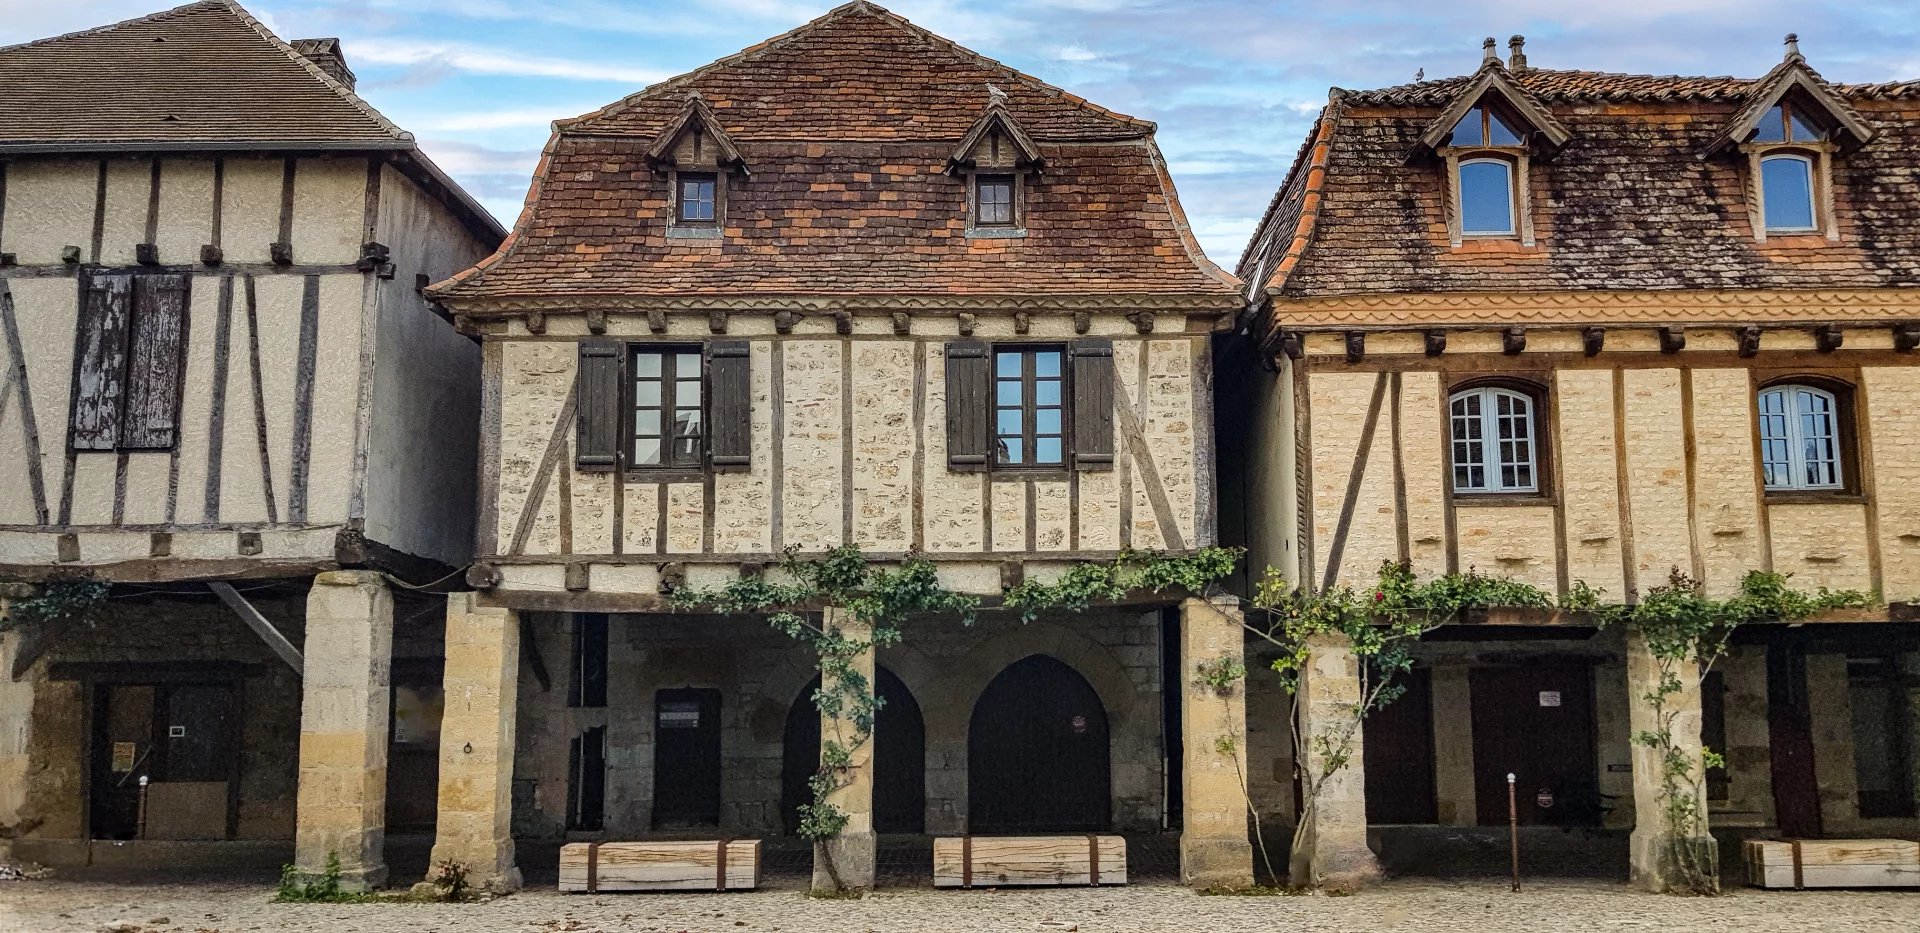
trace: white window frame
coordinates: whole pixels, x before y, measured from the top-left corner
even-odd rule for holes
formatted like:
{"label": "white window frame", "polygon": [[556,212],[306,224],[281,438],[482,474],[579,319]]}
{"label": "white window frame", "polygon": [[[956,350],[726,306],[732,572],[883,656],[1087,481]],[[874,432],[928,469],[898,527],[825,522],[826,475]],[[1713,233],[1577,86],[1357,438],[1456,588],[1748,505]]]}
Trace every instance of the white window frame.
{"label": "white window frame", "polygon": [[[1512,238],[1519,233],[1518,181],[1519,168],[1516,161],[1496,156],[1476,156],[1459,160],[1455,169],[1454,189],[1455,193],[1455,212],[1463,238]],[[1508,201],[1507,222],[1505,230],[1466,230],[1465,225],[1464,200],[1464,173],[1469,166],[1483,163],[1499,165],[1506,173]]]}
{"label": "white window frame", "polygon": [[[1759,420],[1762,478],[1766,490],[1784,492],[1831,492],[1844,490],[1846,486],[1846,467],[1839,397],[1833,392],[1803,383],[1787,383],[1762,389],[1756,401]],[[1829,464],[1831,481],[1818,483],[1807,481],[1806,435],[1802,429],[1802,417],[1816,412],[1802,409],[1803,394],[1826,402],[1827,438],[1831,446],[1832,458],[1821,461]],[[1787,446],[1785,463],[1787,482],[1783,484],[1769,481],[1767,465],[1783,462],[1771,457],[1770,445],[1782,442]],[[1784,419],[1784,435],[1771,433],[1769,421],[1774,418]],[[1780,411],[1767,411],[1767,400],[1771,395],[1781,398]]]}
{"label": "white window frame", "polygon": [[[1814,157],[1795,151],[1777,151],[1761,155],[1756,163],[1760,174],[1758,182],[1761,217],[1760,221],[1767,234],[1794,234],[1817,233],[1821,231],[1820,164]],[[1806,226],[1777,227],[1768,223],[1765,216],[1766,206],[1770,196],[1765,184],[1765,166],[1769,161],[1786,160],[1800,163],[1806,171],[1807,183],[1807,206],[1811,224]]]}
{"label": "white window frame", "polygon": [[[1523,392],[1497,386],[1484,386],[1453,392],[1448,401],[1449,481],[1455,494],[1472,495],[1499,494],[1539,494],[1541,459],[1537,427],[1538,408],[1533,397]],[[1520,407],[1520,415],[1525,428],[1524,436],[1515,439],[1526,442],[1527,458],[1512,462],[1512,466],[1525,467],[1531,482],[1523,485],[1506,485],[1501,471],[1506,464],[1500,459],[1498,446],[1501,442],[1498,402],[1501,398],[1513,399]],[[1467,417],[1454,414],[1456,405],[1470,397],[1479,399],[1481,435],[1477,441],[1456,436],[1455,429],[1460,419]],[[1484,484],[1479,486],[1461,485],[1457,471],[1463,467],[1481,467]],[[1469,445],[1473,459],[1464,462],[1458,457],[1456,448],[1463,443]]]}

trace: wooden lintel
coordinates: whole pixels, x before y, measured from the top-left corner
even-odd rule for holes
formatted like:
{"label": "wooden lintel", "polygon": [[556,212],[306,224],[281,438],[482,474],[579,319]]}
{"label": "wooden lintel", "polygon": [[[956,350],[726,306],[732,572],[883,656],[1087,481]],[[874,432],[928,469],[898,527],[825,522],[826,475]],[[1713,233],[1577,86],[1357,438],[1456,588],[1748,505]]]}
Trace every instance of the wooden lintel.
{"label": "wooden lintel", "polygon": [[32,583],[52,582],[71,578],[77,569],[84,569],[91,578],[111,583],[161,583],[191,581],[305,578],[321,572],[340,569],[336,561],[312,559],[193,558],[167,557],[140,559],[80,567],[72,564],[0,564],[0,581]]}
{"label": "wooden lintel", "polygon": [[213,580],[206,585],[217,595],[299,676],[304,673],[304,660],[300,651],[268,620],[228,583]]}

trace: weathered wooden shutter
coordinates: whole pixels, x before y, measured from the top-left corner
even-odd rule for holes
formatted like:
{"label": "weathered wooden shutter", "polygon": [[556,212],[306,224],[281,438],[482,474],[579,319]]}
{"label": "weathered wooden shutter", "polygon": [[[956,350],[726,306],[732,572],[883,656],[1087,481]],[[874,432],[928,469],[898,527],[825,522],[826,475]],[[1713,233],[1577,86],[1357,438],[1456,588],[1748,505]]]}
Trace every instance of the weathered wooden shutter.
{"label": "weathered wooden shutter", "polygon": [[83,274],[80,280],[81,294],[70,423],[74,450],[112,450],[118,445],[125,394],[126,361],[131,310],[131,275],[97,275]]}
{"label": "weathered wooden shutter", "polygon": [[189,276],[182,274],[141,275],[134,280],[125,401],[118,446],[135,449],[165,449],[173,447],[176,436],[188,310]]}
{"label": "weathered wooden shutter", "polygon": [[588,339],[579,345],[576,381],[576,465],[579,470],[601,472],[618,470],[621,461],[621,401],[627,352],[624,343],[609,339]]}
{"label": "weathered wooden shutter", "polygon": [[1084,470],[1107,470],[1113,467],[1115,446],[1114,417],[1114,373],[1112,340],[1104,338],[1082,338],[1071,341],[1068,352],[1072,361],[1073,429],[1072,445],[1074,468]]}
{"label": "weathered wooden shutter", "polygon": [[750,468],[752,423],[750,342],[742,340],[725,340],[708,343],[709,438],[710,464],[715,471],[743,471]]}
{"label": "weathered wooden shutter", "polygon": [[988,345],[980,341],[953,341],[946,345],[946,398],[948,465],[951,470],[984,470],[990,466],[990,429],[992,412],[990,357]]}

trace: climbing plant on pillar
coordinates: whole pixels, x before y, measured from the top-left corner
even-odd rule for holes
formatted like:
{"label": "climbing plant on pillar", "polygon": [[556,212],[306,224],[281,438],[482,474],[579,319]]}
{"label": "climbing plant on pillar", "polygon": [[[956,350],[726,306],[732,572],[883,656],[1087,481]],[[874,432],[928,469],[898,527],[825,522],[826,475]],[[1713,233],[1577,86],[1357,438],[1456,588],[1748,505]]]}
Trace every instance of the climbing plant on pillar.
{"label": "climbing plant on pillar", "polygon": [[[933,563],[913,556],[890,567],[875,566],[856,546],[845,546],[815,558],[802,558],[791,548],[773,575],[741,578],[716,588],[678,590],[671,597],[676,607],[764,617],[773,628],[813,648],[822,682],[811,699],[830,728],[823,736],[819,767],[808,783],[812,799],[800,806],[800,835],[810,840],[833,882],[833,894],[847,889],[827,842],[842,833],[850,816],[829,800],[836,791],[851,785],[857,753],[870,742],[881,700],[855,662],[866,652],[901,641],[903,624],[910,616],[937,613],[955,614],[970,624],[979,599],[953,592],[940,583]],[[845,611],[858,626],[834,625],[826,609]]]}

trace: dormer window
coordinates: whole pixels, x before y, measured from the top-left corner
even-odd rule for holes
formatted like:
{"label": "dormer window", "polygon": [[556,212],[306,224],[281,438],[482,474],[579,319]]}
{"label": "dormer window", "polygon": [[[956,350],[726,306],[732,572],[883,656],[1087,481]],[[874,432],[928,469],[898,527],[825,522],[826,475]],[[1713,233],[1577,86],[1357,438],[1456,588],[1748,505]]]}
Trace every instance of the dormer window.
{"label": "dormer window", "polygon": [[1455,124],[1441,150],[1450,168],[1451,188],[1454,193],[1452,224],[1458,238],[1512,238],[1522,233],[1520,204],[1523,200],[1520,183],[1528,160],[1523,135],[1514,129],[1518,123],[1484,102],[1469,109]]}
{"label": "dormer window", "polygon": [[677,177],[677,187],[676,220],[682,224],[713,225],[717,219],[717,176],[713,173],[679,173]]}
{"label": "dormer window", "polygon": [[1790,102],[1783,101],[1770,109],[1763,117],[1757,126],[1753,142],[1768,143],[1810,143],[1824,141],[1827,137],[1826,131],[1820,128],[1816,122],[1803,112],[1804,108],[1793,107]]}
{"label": "dormer window", "polygon": [[1523,144],[1522,140],[1498,114],[1488,107],[1482,105],[1471,108],[1453,128],[1450,145],[1457,147],[1477,147],[1481,148],[1502,147],[1520,148]]}
{"label": "dormer window", "polygon": [[1016,196],[1017,186],[1015,177],[1010,175],[975,175],[974,227],[1012,227],[1016,225]]}
{"label": "dormer window", "polygon": [[679,239],[718,239],[725,224],[730,183],[745,179],[749,173],[744,158],[706,104],[696,93],[690,96],[679,115],[661,131],[647,150],[647,160],[666,176],[668,207],[666,237]]}

